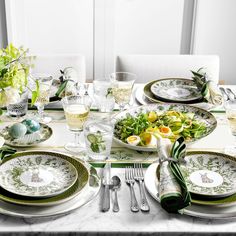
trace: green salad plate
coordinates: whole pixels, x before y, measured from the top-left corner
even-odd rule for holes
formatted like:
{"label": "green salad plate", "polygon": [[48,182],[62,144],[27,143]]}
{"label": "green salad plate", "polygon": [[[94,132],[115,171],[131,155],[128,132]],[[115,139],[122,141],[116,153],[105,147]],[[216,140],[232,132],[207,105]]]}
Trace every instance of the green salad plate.
{"label": "green salad plate", "polygon": [[[113,137],[114,141],[124,147],[140,151],[156,151],[156,141],[155,134],[160,134],[174,142],[179,136],[184,136],[186,143],[194,142],[207,136],[216,129],[217,122],[214,116],[209,112],[200,108],[188,105],[172,103],[166,103],[164,104],[153,104],[136,107],[123,111],[113,116],[114,128],[114,135]],[[151,139],[149,144],[145,144],[141,141],[136,143],[129,142],[129,138],[131,135],[131,140],[135,139],[142,140],[147,136],[148,139]],[[163,128],[169,132],[164,133],[159,133],[162,128]],[[154,122],[149,122],[154,117]],[[155,114],[150,116],[150,112]],[[155,121],[155,115],[157,119]]]}
{"label": "green salad plate", "polygon": [[151,85],[150,89],[152,93],[155,97],[164,101],[175,102],[195,102],[198,100],[202,99],[201,91],[198,89],[194,81],[190,79],[178,78],[165,78],[156,81]]}
{"label": "green salad plate", "polygon": [[[1,177],[0,186],[1,184],[0,193],[0,200],[16,204],[34,206],[50,206],[59,204],[69,200],[77,196],[83,188],[85,188],[89,180],[89,173],[87,167],[82,162],[67,155],[55,152],[35,151],[28,151],[24,152],[20,152],[15,154],[3,161],[2,166],[4,170],[5,165],[10,165],[13,163],[14,172],[10,173],[10,180],[14,179],[14,182],[18,183],[17,191],[14,187],[15,192],[20,193],[21,195],[13,193],[13,191],[4,183],[4,179],[8,179],[9,179],[8,174],[5,169],[2,173],[2,167],[0,175]],[[63,179],[64,184],[62,188],[60,187],[61,192],[57,192],[56,195],[48,197],[51,194],[53,179],[46,179],[45,186],[51,186],[46,190],[47,194],[46,198],[42,193],[45,188],[36,188],[41,190],[38,198],[32,196],[32,189],[29,188],[29,184],[31,187],[42,183],[43,175],[39,175],[39,172],[25,171],[27,169],[35,168],[35,162],[37,167],[41,165],[40,169],[43,170],[42,174],[48,173],[47,177],[51,175],[51,168],[57,168],[59,164],[61,169],[69,180],[67,185]],[[25,191],[27,190],[27,196],[23,196],[20,190]],[[6,172],[6,178],[1,175]],[[52,180],[50,184],[49,180]],[[23,181],[27,180],[27,182]]]}
{"label": "green salad plate", "polygon": [[1,134],[0,134],[5,140],[5,144],[10,146],[17,147],[23,147],[34,146],[43,142],[47,140],[51,137],[53,132],[51,128],[47,125],[42,123],[40,123],[40,129],[37,131],[33,133],[24,135],[23,137],[19,138],[14,138],[9,135],[9,130],[11,126],[7,126],[1,130]]}

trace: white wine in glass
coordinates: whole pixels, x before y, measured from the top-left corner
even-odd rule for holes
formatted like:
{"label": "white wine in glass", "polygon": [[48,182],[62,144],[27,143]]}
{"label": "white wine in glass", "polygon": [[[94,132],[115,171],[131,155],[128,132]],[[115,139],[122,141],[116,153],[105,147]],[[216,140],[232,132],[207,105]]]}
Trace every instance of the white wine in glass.
{"label": "white wine in glass", "polygon": [[119,106],[121,110],[124,110],[125,106],[130,103],[131,96],[134,83],[137,77],[136,74],[125,72],[117,72],[109,75],[109,76],[111,83],[112,89],[112,93],[114,97],[116,102]]}
{"label": "white wine in glass", "polygon": [[82,146],[79,141],[80,134],[83,129],[83,124],[84,126],[85,121],[87,121],[89,113],[89,108],[84,102],[84,101],[83,97],[79,96],[75,95],[77,96],[72,96],[64,97],[62,100],[63,107],[65,114],[67,124],[70,131],[74,133],[74,142],[65,144],[65,149],[73,153],[78,153],[84,150]]}
{"label": "white wine in glass", "polygon": [[232,101],[228,100],[230,101],[225,101],[224,105],[226,113],[226,118],[227,116],[229,126],[231,130],[231,132],[235,139],[235,144],[232,146],[226,146],[225,149],[225,153],[235,156],[236,156],[236,101],[234,100]]}
{"label": "white wine in glass", "polygon": [[40,122],[44,123],[48,123],[51,121],[51,117],[45,116],[44,113],[44,106],[48,104],[49,103],[50,95],[50,91],[52,83],[53,77],[51,76],[42,76],[39,75],[34,77],[34,79],[38,81],[39,89],[39,93],[37,99],[36,97],[35,106],[36,106],[38,111],[38,116],[35,118]]}

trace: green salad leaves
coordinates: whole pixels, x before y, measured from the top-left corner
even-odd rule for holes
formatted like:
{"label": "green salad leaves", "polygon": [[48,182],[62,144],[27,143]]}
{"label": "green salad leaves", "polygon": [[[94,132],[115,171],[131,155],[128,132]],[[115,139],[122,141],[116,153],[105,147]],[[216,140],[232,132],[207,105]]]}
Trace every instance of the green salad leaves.
{"label": "green salad leaves", "polygon": [[172,110],[167,111],[150,111],[145,113],[141,112],[134,116],[127,114],[125,118],[118,120],[115,125],[114,134],[117,138],[127,143],[127,138],[134,135],[140,137],[141,141],[138,145],[148,145],[150,141],[150,134],[155,136],[156,135],[161,136],[164,138],[169,138],[173,142],[178,138],[182,136],[186,141],[190,141],[194,139],[198,139],[205,134],[207,130],[205,122],[195,119],[194,113],[184,112],[179,112]]}

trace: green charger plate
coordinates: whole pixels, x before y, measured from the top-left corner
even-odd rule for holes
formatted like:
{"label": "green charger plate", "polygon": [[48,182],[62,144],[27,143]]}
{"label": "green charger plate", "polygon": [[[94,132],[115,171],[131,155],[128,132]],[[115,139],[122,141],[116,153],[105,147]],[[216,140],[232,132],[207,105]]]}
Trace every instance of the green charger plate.
{"label": "green charger plate", "polygon": [[82,162],[64,154],[51,152],[39,151],[27,151],[25,152],[20,152],[13,155],[5,160],[6,161],[10,159],[16,158],[20,156],[33,155],[45,155],[54,157],[58,157],[71,163],[76,169],[78,173],[78,177],[76,181],[69,189],[62,193],[52,197],[46,198],[38,198],[38,199],[27,197],[21,196],[14,194],[11,193],[7,191],[2,188],[0,188],[0,200],[16,204],[32,206],[50,206],[60,204],[69,200],[70,200],[78,195],[83,188],[88,184],[89,178],[89,173],[86,167]]}
{"label": "green charger plate", "polygon": [[[144,96],[150,100],[151,102],[158,103],[164,103],[168,101],[169,100],[164,100],[164,99],[162,100],[161,98],[157,99],[151,91],[152,84],[153,85],[159,80],[155,80],[153,81],[152,81],[148,83],[144,86],[143,93],[144,91]],[[181,101],[182,102],[178,101],[172,101],[175,103],[194,104],[199,103],[203,101],[203,99],[198,99],[200,100],[190,101],[183,101],[185,102]]]}

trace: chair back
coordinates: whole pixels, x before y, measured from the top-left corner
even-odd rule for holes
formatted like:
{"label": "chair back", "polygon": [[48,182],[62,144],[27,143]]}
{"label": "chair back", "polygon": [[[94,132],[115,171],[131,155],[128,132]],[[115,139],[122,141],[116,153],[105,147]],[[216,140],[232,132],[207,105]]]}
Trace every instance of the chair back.
{"label": "chair back", "polygon": [[61,75],[61,74],[60,70],[64,70],[67,67],[72,67],[77,71],[78,75],[78,82],[80,82],[84,83],[86,80],[86,72],[85,57],[82,55],[78,55],[58,54],[56,55],[36,55],[35,54],[36,58],[34,62],[34,68],[32,68],[31,73],[34,74],[48,74],[52,75],[54,79],[58,79]]}
{"label": "chair back", "polygon": [[210,79],[218,83],[219,81],[219,57],[216,55],[117,55],[116,60],[116,71],[124,71],[133,73],[137,74],[137,83],[146,83],[150,81],[159,79],[164,78],[176,77],[187,78],[191,79],[192,75],[191,70],[196,71],[203,66],[205,70]]}

